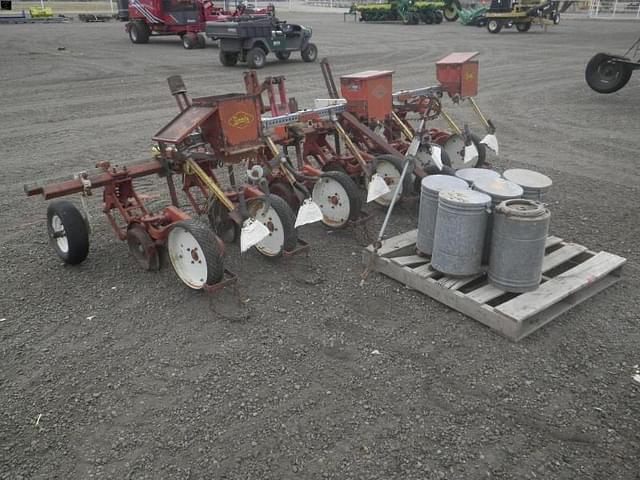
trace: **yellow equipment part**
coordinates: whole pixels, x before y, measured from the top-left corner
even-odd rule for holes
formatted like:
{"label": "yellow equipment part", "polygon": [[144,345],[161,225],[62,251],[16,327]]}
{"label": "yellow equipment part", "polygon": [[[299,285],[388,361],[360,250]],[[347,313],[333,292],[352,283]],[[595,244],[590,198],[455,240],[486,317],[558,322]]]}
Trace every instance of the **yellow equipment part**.
{"label": "yellow equipment part", "polygon": [[29,8],[29,15],[34,18],[41,18],[52,17],[54,16],[52,8],[48,7],[43,7],[35,6]]}

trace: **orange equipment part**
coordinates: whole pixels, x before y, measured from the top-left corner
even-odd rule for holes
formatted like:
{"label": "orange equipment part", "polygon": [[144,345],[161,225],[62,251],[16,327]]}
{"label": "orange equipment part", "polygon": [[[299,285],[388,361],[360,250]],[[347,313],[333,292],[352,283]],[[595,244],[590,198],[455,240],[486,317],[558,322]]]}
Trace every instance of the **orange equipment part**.
{"label": "orange equipment part", "polygon": [[380,71],[372,70],[353,74],[345,75],[340,78],[341,84],[341,94],[347,101],[347,110],[352,113],[358,118],[367,122],[372,121],[383,121],[392,111],[392,77],[393,71]]}
{"label": "orange equipment part", "polygon": [[479,55],[479,52],[459,52],[450,54],[436,62],[436,72],[437,80],[449,95],[459,95],[462,97],[472,97],[477,95],[478,89],[478,72],[479,68],[478,61],[473,59]]}

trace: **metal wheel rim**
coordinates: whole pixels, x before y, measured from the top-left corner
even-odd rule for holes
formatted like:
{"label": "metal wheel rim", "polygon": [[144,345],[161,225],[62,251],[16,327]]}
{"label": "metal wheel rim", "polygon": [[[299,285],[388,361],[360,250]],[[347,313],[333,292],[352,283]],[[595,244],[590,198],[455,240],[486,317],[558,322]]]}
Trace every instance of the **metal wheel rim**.
{"label": "metal wheel rim", "polygon": [[57,215],[53,215],[51,219],[51,227],[56,237],[54,237],[57,247],[61,252],[65,254],[69,252],[69,245],[65,230],[61,218]]}
{"label": "metal wheel rim", "polygon": [[496,30],[498,25],[498,22],[495,20],[490,20],[488,25],[490,30]]}
{"label": "metal wheel rim", "polygon": [[270,232],[268,236],[254,246],[263,255],[272,257],[281,254],[284,248],[285,238],[284,228],[281,220],[275,209],[270,204],[267,209],[267,202],[258,198],[250,203],[249,208],[250,215],[264,224],[268,228]]}
{"label": "metal wheel rim", "polygon": [[[401,175],[401,172],[392,163],[385,160],[381,160],[377,162],[376,169],[376,173],[381,176],[391,191],[373,200],[380,205],[386,206],[390,204]],[[403,190],[401,185],[400,188],[398,198],[403,194]]]}
{"label": "metal wheel rim", "polygon": [[266,59],[267,58],[263,55],[257,54],[259,55],[254,56],[254,62],[256,66],[256,67],[260,67],[264,65]]}
{"label": "metal wheel rim", "polygon": [[464,164],[464,155],[465,143],[462,137],[458,134],[454,134],[449,137],[444,144],[443,147],[449,158],[452,169],[457,170],[463,168],[471,168],[477,166],[478,158],[468,163]]}
{"label": "metal wheel rim", "polygon": [[315,184],[312,194],[313,201],[318,204],[323,215],[323,223],[328,226],[336,228],[342,226],[348,222],[350,216],[351,210],[350,200],[347,192],[341,184],[333,178],[325,177],[321,177]]}
{"label": "metal wheel rim", "polygon": [[598,82],[607,85],[611,83],[616,83],[618,79],[622,74],[623,69],[619,63],[610,61],[606,61],[606,62],[598,66],[597,70],[598,76],[599,74]]}
{"label": "metal wheel rim", "polygon": [[185,229],[179,226],[175,226],[168,235],[167,247],[171,262],[174,269],[179,278],[189,287],[195,289],[202,289],[206,282],[208,271],[206,261],[200,245],[195,237]]}
{"label": "metal wheel rim", "polygon": [[138,38],[137,33],[137,29],[133,27],[132,27],[130,31],[131,33],[131,38],[135,41],[137,41]]}
{"label": "metal wheel rim", "polygon": [[307,49],[307,57],[314,60],[317,55],[317,50],[315,46],[313,46],[309,45]]}

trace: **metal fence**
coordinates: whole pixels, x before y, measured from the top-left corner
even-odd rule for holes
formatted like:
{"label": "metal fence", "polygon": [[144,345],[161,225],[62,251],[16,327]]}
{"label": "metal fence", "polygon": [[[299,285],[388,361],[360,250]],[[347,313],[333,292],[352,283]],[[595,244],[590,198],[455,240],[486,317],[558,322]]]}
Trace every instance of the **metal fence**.
{"label": "metal fence", "polygon": [[640,1],[622,2],[615,0],[590,0],[588,15],[591,18],[631,18],[640,19]]}

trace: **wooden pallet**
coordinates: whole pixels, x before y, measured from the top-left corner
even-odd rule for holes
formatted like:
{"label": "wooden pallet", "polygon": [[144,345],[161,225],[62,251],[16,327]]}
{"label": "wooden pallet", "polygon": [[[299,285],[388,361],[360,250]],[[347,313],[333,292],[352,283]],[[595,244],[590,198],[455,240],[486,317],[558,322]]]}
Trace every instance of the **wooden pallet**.
{"label": "wooden pallet", "polygon": [[[595,253],[578,244],[564,242],[561,238],[548,236],[543,264],[543,279],[539,288],[532,292],[517,294],[505,292],[489,284],[486,273],[467,277],[449,277],[433,270],[427,258],[415,254],[417,229],[384,241],[373,260],[372,269],[390,277],[488,326],[513,341],[520,340],[566,311],[619,281],[622,267],[626,262],[625,258],[606,252]],[[369,266],[374,247],[370,246],[363,251],[363,262]]]}

